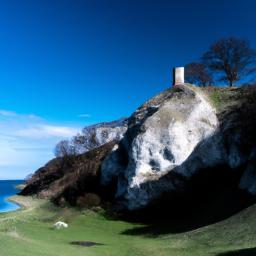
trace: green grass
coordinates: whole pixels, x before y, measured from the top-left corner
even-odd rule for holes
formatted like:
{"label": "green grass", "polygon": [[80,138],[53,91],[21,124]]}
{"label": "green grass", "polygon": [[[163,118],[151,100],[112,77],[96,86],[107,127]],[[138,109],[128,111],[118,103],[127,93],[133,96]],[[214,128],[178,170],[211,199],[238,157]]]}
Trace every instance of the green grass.
{"label": "green grass", "polygon": [[222,102],[222,98],[223,92],[215,90],[210,96],[210,98],[214,106],[218,109],[221,107]]}
{"label": "green grass", "polygon": [[228,108],[235,105],[239,104],[242,98],[243,99],[248,97],[247,94],[250,94],[250,89],[244,88],[246,87],[241,88],[233,87],[232,88],[228,87],[199,87],[201,88],[197,88],[197,90],[200,90],[205,93],[208,97],[212,105],[216,108],[217,112],[225,111]]}
{"label": "green grass", "polygon": [[[31,198],[18,197],[18,200],[26,204],[28,208],[14,212],[5,214],[0,214],[0,239],[1,243],[0,252],[0,256],[35,256],[54,256],[58,255],[67,256],[78,256],[82,255],[95,256],[163,256],[168,255],[172,256],[198,255],[217,255],[223,252],[256,247],[256,206],[252,206],[238,214],[222,222],[185,233],[177,234],[171,234],[169,233],[155,236],[146,232],[139,235],[128,235],[124,233],[128,230],[134,230],[142,228],[142,225],[135,224],[117,220],[106,219],[102,214],[87,210],[80,211],[76,209],[66,208],[57,208],[45,201]],[[83,247],[71,245],[70,242],[84,240],[105,244],[92,247]],[[69,225],[68,229],[56,230],[52,229],[52,225],[59,220],[66,221]]]}

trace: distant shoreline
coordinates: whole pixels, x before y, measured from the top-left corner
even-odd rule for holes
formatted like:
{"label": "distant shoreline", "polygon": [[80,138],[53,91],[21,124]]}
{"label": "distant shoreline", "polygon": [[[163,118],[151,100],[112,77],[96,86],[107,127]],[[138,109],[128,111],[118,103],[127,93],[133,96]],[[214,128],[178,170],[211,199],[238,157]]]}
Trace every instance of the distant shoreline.
{"label": "distant shoreline", "polygon": [[26,210],[30,208],[31,208],[31,199],[28,197],[26,197],[18,195],[16,195],[9,197],[7,200],[10,202],[14,203],[20,207],[16,210]]}
{"label": "distant shoreline", "polygon": [[16,199],[16,195],[12,196],[8,198],[6,198],[6,201],[17,205],[20,207],[12,211],[15,211],[20,209],[24,209],[25,208],[21,201],[17,198]]}
{"label": "distant shoreline", "polygon": [[0,208],[0,214],[3,213],[7,213],[16,211],[20,209],[21,207],[21,205],[17,202],[14,200],[9,200],[9,199],[7,196],[4,200],[7,205],[8,206],[3,207],[5,208]]}
{"label": "distant shoreline", "polygon": [[0,183],[1,190],[0,197],[0,213],[6,213],[10,212],[15,211],[21,208],[21,204],[15,200],[10,200],[8,199],[16,195],[21,190],[16,187],[16,186],[21,184],[25,182],[22,180],[1,180]]}

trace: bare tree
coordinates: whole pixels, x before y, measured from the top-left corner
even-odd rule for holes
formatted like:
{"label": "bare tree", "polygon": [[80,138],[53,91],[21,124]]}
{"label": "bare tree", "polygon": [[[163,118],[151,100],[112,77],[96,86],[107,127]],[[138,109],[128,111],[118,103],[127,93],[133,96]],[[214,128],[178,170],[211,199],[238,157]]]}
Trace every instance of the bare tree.
{"label": "bare tree", "polygon": [[212,77],[210,73],[207,70],[204,64],[196,62],[194,62],[187,64],[185,67],[185,80],[190,83],[198,85],[206,86],[212,84]]}
{"label": "bare tree", "polygon": [[79,133],[73,137],[71,141],[74,146],[76,154],[80,154],[85,152],[89,149],[87,147],[88,137],[83,133]]}
{"label": "bare tree", "polygon": [[56,157],[65,157],[73,155],[75,155],[75,150],[74,148],[68,140],[63,140],[59,142],[55,147],[55,148],[54,152]]}
{"label": "bare tree", "polygon": [[221,39],[212,45],[208,51],[203,55],[202,59],[204,64],[211,70],[215,72],[219,72],[220,77],[218,78],[222,81],[227,81],[229,84],[229,86],[233,86],[235,82],[239,81],[239,80],[248,78],[253,71],[255,71],[255,66],[256,54],[255,50],[251,48],[249,42],[246,40],[240,39],[233,37]]}

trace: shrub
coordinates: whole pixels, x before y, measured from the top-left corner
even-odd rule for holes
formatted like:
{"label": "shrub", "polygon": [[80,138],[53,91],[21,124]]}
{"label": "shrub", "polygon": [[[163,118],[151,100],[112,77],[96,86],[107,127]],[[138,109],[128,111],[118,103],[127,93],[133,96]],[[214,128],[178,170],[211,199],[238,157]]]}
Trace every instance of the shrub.
{"label": "shrub", "polygon": [[83,195],[78,197],[76,202],[77,206],[82,207],[82,208],[85,207],[92,207],[99,206],[101,202],[101,200],[99,196],[93,193],[87,193]]}

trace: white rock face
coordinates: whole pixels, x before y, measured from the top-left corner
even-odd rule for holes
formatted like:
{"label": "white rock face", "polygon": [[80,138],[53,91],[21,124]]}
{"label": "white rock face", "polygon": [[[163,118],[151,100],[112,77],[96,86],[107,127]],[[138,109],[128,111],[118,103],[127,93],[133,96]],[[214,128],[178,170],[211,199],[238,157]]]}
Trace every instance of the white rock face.
{"label": "white rock face", "polygon": [[133,142],[132,157],[136,163],[135,175],[132,179],[131,186],[138,185],[144,182],[145,174],[160,176],[180,165],[185,161],[195,148],[198,143],[213,134],[217,128],[217,120],[214,109],[201,97],[196,96],[194,104],[184,103],[180,106],[176,103],[170,101],[165,103],[157,112],[145,121],[144,126],[146,131],[135,138]]}
{"label": "white rock face", "polygon": [[[193,169],[189,165],[189,158],[194,152],[202,141],[211,140],[218,128],[218,121],[216,115],[215,110],[202,95],[185,86],[179,89],[167,97],[165,94],[158,96],[144,105],[131,117],[128,130],[123,139],[119,145],[127,154],[128,161],[126,165],[120,158],[120,149],[115,148],[105,161],[102,168],[102,182],[105,184],[109,183],[115,176],[118,177],[119,187],[118,185],[117,197],[125,198],[128,209],[134,209],[139,208],[145,205],[165,191],[168,191],[174,188],[173,181],[164,180],[160,181],[161,177],[166,176],[166,174],[174,172],[185,177],[190,177],[193,173],[201,164],[204,160],[201,155],[194,154],[197,159],[193,160]],[[223,155],[220,156],[219,148],[212,147],[211,153],[216,155],[214,159],[212,164],[223,161]],[[209,158],[207,155],[203,157]]]}
{"label": "white rock face", "polygon": [[52,226],[56,229],[68,228],[68,224],[64,222],[60,221],[57,222]]}
{"label": "white rock face", "polygon": [[[244,88],[226,92],[225,100],[222,100],[217,119],[216,112],[200,89],[185,84],[174,87],[152,98],[135,111],[128,121],[128,128],[123,138],[107,157],[102,165],[101,179],[103,184],[109,184],[117,179],[118,186],[116,194],[116,198],[120,206],[132,210],[144,207],[167,193],[185,191],[193,182],[212,182],[206,178],[206,175],[217,175],[222,180],[224,174],[230,175],[230,185],[239,187],[256,196],[256,145],[255,126],[256,122],[255,97],[251,94],[255,91]],[[220,180],[221,184],[228,181]]]}
{"label": "white rock face", "polygon": [[100,146],[114,140],[118,141],[122,139],[123,138],[123,134],[126,132],[127,128],[127,119],[123,118],[121,119],[116,121],[110,122],[106,122],[93,125],[85,127],[80,135],[76,136],[77,139],[75,145],[76,151],[79,155],[80,154],[84,153]]}

